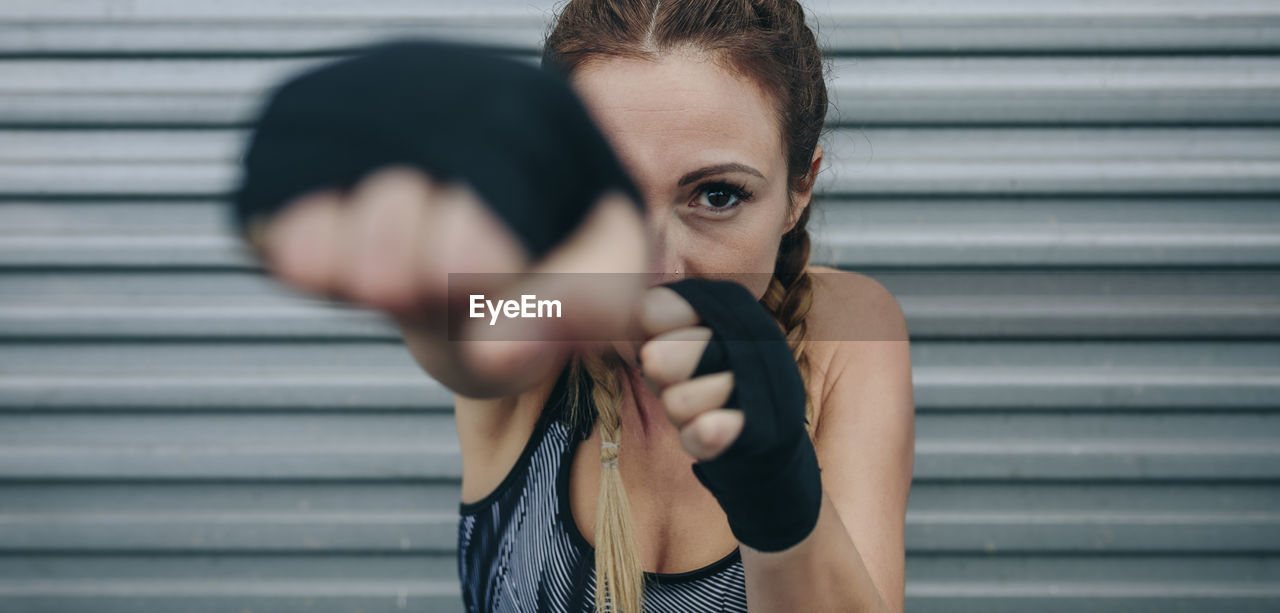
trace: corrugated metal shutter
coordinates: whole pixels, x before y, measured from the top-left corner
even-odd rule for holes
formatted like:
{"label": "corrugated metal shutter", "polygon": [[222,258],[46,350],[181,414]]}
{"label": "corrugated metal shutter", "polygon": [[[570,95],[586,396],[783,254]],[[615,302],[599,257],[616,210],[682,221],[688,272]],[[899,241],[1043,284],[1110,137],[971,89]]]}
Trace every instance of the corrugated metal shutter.
{"label": "corrugated metal shutter", "polygon": [[[901,299],[912,333],[918,413],[916,473],[907,525],[908,611],[1259,611],[1280,609],[1280,283],[1280,3],[1272,1],[832,1],[811,3],[834,61],[835,99],[818,255],[879,278]],[[459,464],[448,393],[421,374],[388,324],[374,315],[320,305],[272,284],[227,233],[221,211],[247,120],[264,88],[281,75],[379,37],[427,33],[478,40],[532,56],[551,11],[546,3],[421,0],[229,0],[207,3],[149,0],[6,0],[0,14],[0,611],[459,611],[453,550]]]}

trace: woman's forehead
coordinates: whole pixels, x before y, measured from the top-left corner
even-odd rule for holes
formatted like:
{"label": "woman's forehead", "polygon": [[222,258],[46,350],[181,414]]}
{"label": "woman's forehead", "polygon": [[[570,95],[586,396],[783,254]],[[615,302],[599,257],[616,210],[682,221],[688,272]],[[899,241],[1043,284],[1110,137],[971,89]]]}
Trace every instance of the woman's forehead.
{"label": "woman's forehead", "polygon": [[785,163],[781,149],[780,122],[769,100],[755,82],[702,57],[666,53],[657,60],[606,57],[586,63],[573,73],[573,85],[626,164],[666,168],[731,161],[771,170],[776,164]]}

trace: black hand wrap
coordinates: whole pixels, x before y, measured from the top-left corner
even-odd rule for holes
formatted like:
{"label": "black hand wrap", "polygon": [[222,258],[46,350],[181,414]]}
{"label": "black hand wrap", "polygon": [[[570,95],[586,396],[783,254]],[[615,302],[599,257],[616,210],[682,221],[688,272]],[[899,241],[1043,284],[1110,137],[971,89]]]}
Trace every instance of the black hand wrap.
{"label": "black hand wrap", "polygon": [[235,200],[235,220],[243,230],[252,217],[272,215],[292,198],[322,187],[349,188],[370,171],[396,163],[410,164],[441,180],[460,180],[469,184],[515,232],[534,257],[540,257],[575,229],[600,194],[615,187],[640,202],[635,188],[577,96],[559,74],[468,46],[403,40],[378,46],[354,57],[332,63],[290,79],[268,100],[244,158],[245,175]]}
{"label": "black hand wrap", "polygon": [[726,407],[742,409],[745,419],[742,433],[720,457],[693,465],[695,474],[717,499],[727,514],[731,529],[740,542],[759,551],[784,551],[807,537],[816,525],[822,501],[820,473],[815,451],[805,427],[805,384],[784,335],[770,314],[743,286],[732,282],[689,279],[666,285],[690,303],[713,335],[693,376],[728,370],[734,374],[735,387]]}

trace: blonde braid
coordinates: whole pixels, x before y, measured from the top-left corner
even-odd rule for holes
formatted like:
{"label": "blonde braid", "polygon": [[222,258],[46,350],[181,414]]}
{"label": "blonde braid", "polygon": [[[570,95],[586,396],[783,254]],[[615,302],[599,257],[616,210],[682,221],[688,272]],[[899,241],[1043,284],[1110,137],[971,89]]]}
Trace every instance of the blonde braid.
{"label": "blonde braid", "polygon": [[[574,411],[581,410],[587,400],[577,395],[583,376],[591,381],[591,400],[596,408],[602,443],[600,457],[602,465],[594,531],[597,611],[610,611],[614,613],[640,613],[642,609],[644,574],[639,556],[631,510],[618,467],[621,419],[622,388],[618,370],[624,364],[613,354],[606,356],[587,356],[576,359],[571,370],[569,384],[576,394],[570,405]],[[579,422],[571,415],[571,423]]]}

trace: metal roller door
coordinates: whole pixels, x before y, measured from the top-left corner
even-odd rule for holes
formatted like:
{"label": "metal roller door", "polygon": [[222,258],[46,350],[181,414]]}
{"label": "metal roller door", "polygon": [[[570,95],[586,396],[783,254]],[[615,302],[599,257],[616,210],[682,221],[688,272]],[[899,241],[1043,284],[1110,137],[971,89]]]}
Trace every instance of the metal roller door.
{"label": "metal roller door", "polygon": [[[914,612],[1269,611],[1280,609],[1280,45],[1280,1],[829,0],[809,3],[833,63],[833,104],[815,259],[873,275],[899,296],[912,334],[917,410],[917,469],[907,520],[907,609]],[[485,42],[533,58],[553,7],[527,1],[351,0],[7,0],[0,4],[0,611],[459,611],[454,551],[459,465],[449,394],[419,371],[390,325],[374,314],[322,305],[272,283],[227,231],[223,209],[249,119],[265,88],[283,75],[379,38],[423,33]]]}

